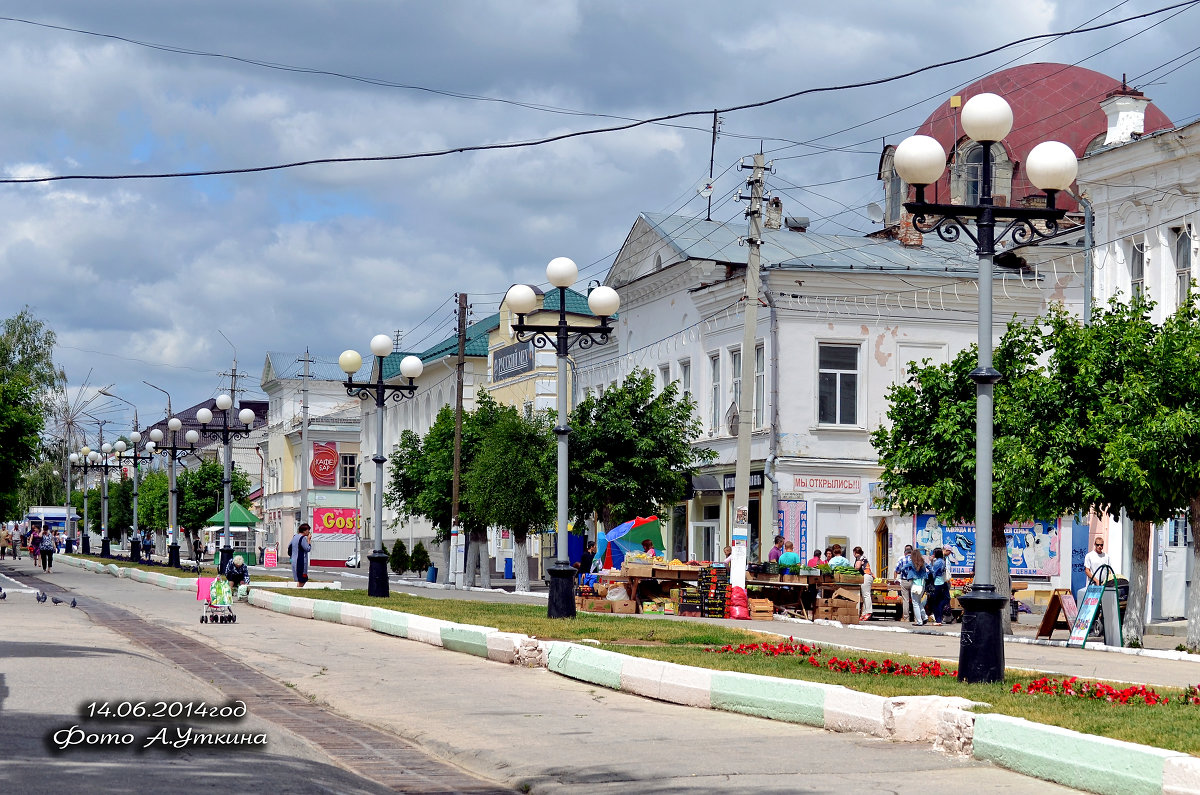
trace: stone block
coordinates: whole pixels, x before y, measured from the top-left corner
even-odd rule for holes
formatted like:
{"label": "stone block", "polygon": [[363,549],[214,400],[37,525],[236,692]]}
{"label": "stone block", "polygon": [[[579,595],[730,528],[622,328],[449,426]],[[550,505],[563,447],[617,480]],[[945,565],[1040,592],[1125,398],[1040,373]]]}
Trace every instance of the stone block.
{"label": "stone block", "polygon": [[1181,756],[1167,759],[1164,763],[1162,789],[1164,795],[1200,795],[1200,758],[1189,756]]}
{"label": "stone block", "polygon": [[723,709],[768,718],[822,727],[825,719],[824,713],[826,694],[833,686],[804,682],[797,680],[784,680],[749,674],[715,671],[712,675],[711,706],[716,709]]}
{"label": "stone block", "polygon": [[898,742],[913,742],[932,743],[938,735],[938,722],[943,711],[950,708],[964,710],[976,703],[967,699],[956,697],[932,696],[905,696],[888,698],[884,710],[884,721],[890,738]]}
{"label": "stone block", "polygon": [[879,737],[889,737],[890,733],[885,720],[887,698],[844,688],[827,690],[824,703],[824,727],[829,730],[845,732],[858,732]]}
{"label": "stone block", "polygon": [[557,642],[552,645],[548,660],[548,666],[550,670],[568,677],[615,689],[621,689],[621,669],[626,656],[586,646]]}
{"label": "stone block", "polygon": [[342,623],[342,603],[325,600],[313,600],[312,615],[314,619],[338,623]]}
{"label": "stone block", "polygon": [[381,608],[372,608],[371,624],[370,628],[374,631],[403,638],[408,638],[408,614]]}
{"label": "stone block", "polygon": [[442,627],[451,623],[436,619],[410,614],[408,618],[408,638],[438,646],[443,646],[441,632]]}

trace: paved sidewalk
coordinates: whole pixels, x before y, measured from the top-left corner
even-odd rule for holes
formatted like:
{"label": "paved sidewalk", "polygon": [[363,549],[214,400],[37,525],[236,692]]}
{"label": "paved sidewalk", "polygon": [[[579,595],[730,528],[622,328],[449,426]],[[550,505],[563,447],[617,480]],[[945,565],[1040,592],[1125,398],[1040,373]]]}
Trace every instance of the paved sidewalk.
{"label": "paved sidewalk", "polygon": [[[1065,792],[1069,790],[980,763],[951,759],[929,749],[717,711],[687,708],[626,695],[554,675],[543,669],[522,669],[346,626],[292,617],[246,607],[238,609],[237,624],[199,625],[199,607],[191,595],[65,567],[49,577],[85,604],[94,599],[120,605],[157,626],[191,636],[217,650],[235,650],[238,660],[331,710],[399,735],[471,772],[531,792],[643,793],[792,792],[920,793]],[[69,610],[34,604],[27,594],[17,601],[21,610]]]}

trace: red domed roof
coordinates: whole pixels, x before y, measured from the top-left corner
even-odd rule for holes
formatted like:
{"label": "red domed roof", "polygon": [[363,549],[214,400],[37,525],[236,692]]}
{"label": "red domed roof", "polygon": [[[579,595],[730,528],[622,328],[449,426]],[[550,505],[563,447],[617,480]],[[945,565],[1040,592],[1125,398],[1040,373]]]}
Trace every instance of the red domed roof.
{"label": "red domed roof", "polygon": [[[1108,130],[1107,117],[1099,104],[1107,95],[1123,87],[1120,81],[1095,71],[1076,66],[1052,63],[1033,63],[1010,68],[985,77],[960,92],[963,104],[975,94],[990,92],[1004,97],[1012,107],[1014,119],[1013,129],[1002,143],[1014,163],[1021,164],[1034,145],[1049,140],[1057,140],[1070,146],[1080,158],[1094,138]],[[958,117],[961,108],[952,108],[949,99],[932,113],[916,132],[936,138],[950,154],[964,136]],[[1152,102],[1146,107],[1144,129],[1146,134],[1175,126]],[[1022,176],[1014,179],[1014,204],[1028,193],[1035,193]]]}

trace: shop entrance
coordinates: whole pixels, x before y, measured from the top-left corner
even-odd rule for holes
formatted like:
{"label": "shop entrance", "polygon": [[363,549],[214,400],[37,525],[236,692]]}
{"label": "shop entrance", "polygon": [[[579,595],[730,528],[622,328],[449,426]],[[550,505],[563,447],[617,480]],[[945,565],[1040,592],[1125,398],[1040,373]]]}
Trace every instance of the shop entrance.
{"label": "shop entrance", "polygon": [[875,566],[874,570],[877,577],[887,578],[891,571],[890,550],[890,532],[886,519],[881,519],[878,523],[875,530]]}
{"label": "shop entrance", "polygon": [[716,557],[719,550],[719,542],[718,538],[720,527],[718,522],[690,522],[690,531],[688,535],[688,560],[723,560],[724,556]]}

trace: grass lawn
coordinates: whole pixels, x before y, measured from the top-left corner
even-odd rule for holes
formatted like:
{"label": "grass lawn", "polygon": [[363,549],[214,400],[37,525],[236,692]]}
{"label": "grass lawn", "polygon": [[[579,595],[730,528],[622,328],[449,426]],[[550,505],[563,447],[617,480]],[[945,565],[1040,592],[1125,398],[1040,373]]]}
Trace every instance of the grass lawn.
{"label": "grass lawn", "polygon": [[[1071,697],[1016,694],[1011,692],[1013,683],[1025,684],[1042,675],[1010,669],[1004,684],[961,684],[953,677],[876,676],[838,672],[810,665],[806,657],[724,654],[708,652],[706,648],[757,642],[780,643],[778,636],[685,620],[658,620],[580,612],[574,620],[546,619],[546,607],[421,597],[393,592],[387,599],[371,598],[362,590],[308,592],[291,588],[280,593],[381,607],[455,622],[495,627],[502,631],[521,633],[546,640],[596,640],[606,649],[631,655],[699,667],[834,684],[883,696],[922,695],[959,696],[990,705],[976,710],[1008,715],[1088,733],[1200,755],[1200,706],[1176,703],[1181,691],[1157,687],[1155,692],[1173,702],[1167,705],[1117,704]],[[843,650],[826,644],[822,661],[832,656],[919,665],[923,660],[911,657]]]}
{"label": "grass lawn", "polygon": [[[198,576],[194,569],[186,568],[180,569],[163,565],[151,565],[144,563],[136,564],[126,559],[104,558],[97,555],[86,555],[76,552],[70,555],[76,558],[91,560],[105,565],[109,564],[124,568],[135,568],[150,572],[154,572],[176,577],[194,579],[199,576],[211,577],[217,576],[217,569],[215,565],[203,565]],[[258,581],[288,582],[289,578],[255,574],[251,578],[251,582]]]}

